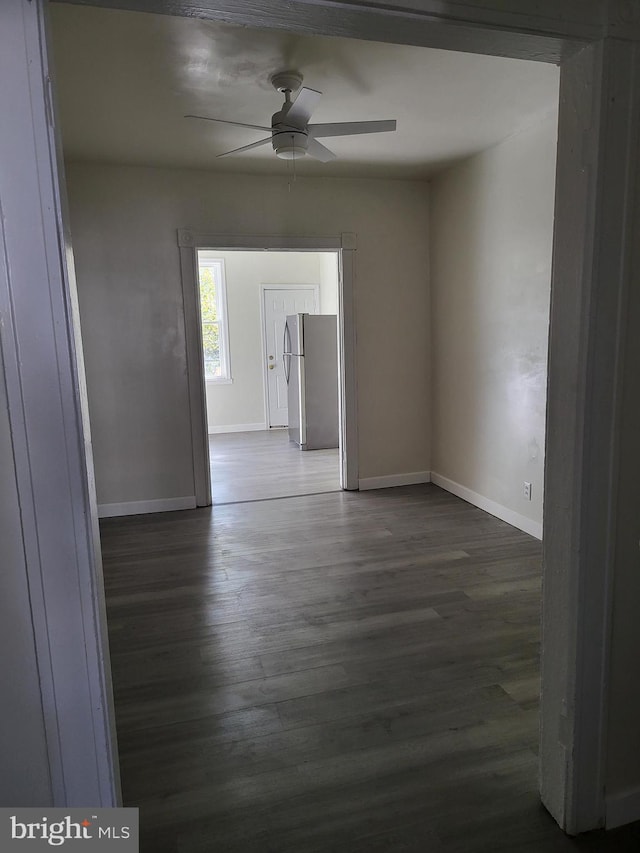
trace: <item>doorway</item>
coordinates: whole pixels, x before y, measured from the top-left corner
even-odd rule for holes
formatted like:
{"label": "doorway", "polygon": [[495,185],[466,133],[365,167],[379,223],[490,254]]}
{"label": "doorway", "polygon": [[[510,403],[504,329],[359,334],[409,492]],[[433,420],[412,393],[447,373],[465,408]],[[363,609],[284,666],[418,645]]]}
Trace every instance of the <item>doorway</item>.
{"label": "doorway", "polygon": [[[582,721],[588,714],[577,714],[587,693],[587,678],[600,678],[600,666],[586,666],[589,648],[601,649],[605,661],[608,644],[601,641],[609,609],[609,598],[598,591],[607,591],[614,558],[608,554],[601,560],[612,515],[597,511],[597,505],[612,502],[618,476],[609,476],[617,458],[606,438],[614,429],[620,416],[620,407],[604,405],[622,381],[612,365],[622,345],[619,334],[613,334],[617,312],[599,309],[615,308],[617,301],[625,296],[629,277],[626,264],[618,268],[620,257],[628,255],[627,235],[634,232],[623,220],[632,203],[632,194],[625,191],[628,184],[626,167],[634,158],[634,134],[627,131],[634,126],[637,110],[625,97],[610,98],[616,79],[632,81],[637,74],[637,64],[632,54],[635,49],[632,41],[609,39],[593,47],[596,41],[610,35],[604,17],[588,14],[579,22],[566,17],[554,19],[552,9],[544,21],[534,10],[525,25],[507,18],[504,12],[486,11],[480,25],[468,10],[461,12],[447,3],[437,24],[416,14],[410,24],[411,38],[428,42],[432,31],[449,45],[461,39],[461,22],[469,25],[466,30],[478,48],[498,50],[495,32],[509,40],[500,42],[501,48],[513,54],[535,49],[538,59],[541,54],[539,33],[543,33],[548,57],[562,58],[567,105],[561,126],[561,167],[558,180],[559,198],[570,200],[570,204],[561,205],[557,234],[558,258],[558,287],[552,314],[561,343],[552,347],[553,398],[550,407],[551,424],[563,423],[565,428],[552,431],[554,459],[565,456],[571,460],[570,467],[559,465],[552,483],[549,517],[553,520],[552,510],[557,506],[569,509],[559,514],[548,547],[549,562],[561,569],[556,573],[549,571],[549,596],[557,601],[556,610],[550,608],[547,621],[552,625],[562,624],[574,629],[561,634],[562,654],[557,654],[559,673],[552,672],[550,705],[563,707],[562,715],[554,715],[562,724],[562,738],[556,751],[562,755],[557,759],[558,801],[569,787],[570,826],[576,827],[576,800],[579,807],[588,797],[577,797],[575,779],[591,781],[598,773],[576,772],[585,764],[583,743],[592,744],[591,754],[600,748],[598,732],[590,739]],[[38,41],[41,4],[30,4],[23,7],[24,16],[8,16],[7,43],[26,43],[31,53],[19,56],[8,51],[12,65],[21,70],[32,57],[36,72],[42,67],[44,74],[12,75],[12,84],[5,86],[7,108],[17,117],[10,130],[17,141],[15,161],[26,178],[38,173],[40,184],[15,179],[12,186],[20,191],[9,195],[7,205],[29,205],[53,232],[57,202],[52,200],[46,208],[39,206],[49,180],[48,199],[57,177],[52,141],[44,119],[46,98],[42,82],[47,78],[46,59]],[[55,515],[57,536],[53,548],[38,548],[38,555],[47,554],[46,576],[53,582],[66,573],[76,572],[77,563],[61,552],[64,545],[80,554],[82,545],[90,540],[89,521],[92,502],[86,492],[86,478],[80,475],[83,459],[81,449],[70,453],[70,448],[82,448],[82,433],[79,416],[73,405],[78,396],[76,373],[57,357],[54,345],[43,334],[38,358],[18,363],[23,386],[41,387],[45,368],[51,371],[50,387],[60,387],[65,408],[55,412],[57,429],[53,430],[53,418],[26,415],[29,425],[46,424],[47,458],[58,458],[72,471],[79,499],[64,503],[64,514]],[[38,298],[17,306],[18,320],[10,328],[12,351],[29,352],[28,340],[33,340],[34,317],[49,319],[53,313],[63,344],[69,343],[71,322],[61,297],[55,301]],[[27,276],[19,282],[27,294],[49,283],[52,294],[64,291],[57,287],[61,271],[59,245],[54,234],[49,245],[55,246],[48,268],[49,255],[36,255],[33,240],[19,244],[7,243],[7,253],[22,258],[26,252],[42,274]],[[82,705],[74,703],[74,738],[62,739],[62,762],[74,768],[73,759],[82,755],[95,757],[95,753],[84,748],[84,741],[77,736],[79,717],[91,717],[88,701]],[[62,504],[59,493],[52,494],[49,487],[53,478],[44,476],[31,484],[30,492],[43,499],[32,501],[42,512],[55,502],[56,509]],[[83,636],[90,639],[98,634],[95,604],[87,593],[77,610],[89,614]],[[328,23],[305,10],[289,10],[291,26],[300,25],[303,14],[306,28],[327,29]],[[565,54],[560,50],[567,33],[591,42],[579,55],[570,50]],[[403,19],[387,17],[386,36],[402,41]],[[572,652],[571,642],[576,633],[582,642],[588,635],[590,647],[577,656]],[[585,143],[594,168],[586,170],[575,152],[585,150]],[[17,429],[27,434],[17,413],[24,410],[16,404],[9,409]],[[570,684],[575,702],[562,706],[562,685]],[[601,214],[606,226],[593,238],[590,226]],[[63,619],[58,619],[70,637],[68,617],[71,610],[67,596]],[[22,452],[15,463],[21,472],[29,470],[27,454]],[[590,324],[582,305],[589,303],[600,322]],[[598,794],[595,808],[578,825],[595,820],[602,795]],[[55,637],[56,620],[48,612],[47,625],[50,639]],[[582,469],[590,471],[589,490],[579,482]],[[24,117],[28,111],[15,106],[22,96],[22,103],[32,104],[28,122]],[[374,30],[376,10],[366,10],[366,19]],[[593,682],[594,703],[599,704],[603,691],[596,689],[599,682]],[[581,217],[577,222],[575,199],[579,192],[583,202],[579,207]],[[574,591],[579,575],[581,595],[565,595],[565,590]],[[35,154],[23,143],[34,139],[39,146]],[[584,600],[598,618],[595,631]],[[248,19],[243,10],[230,13],[246,24]],[[340,24],[350,32],[358,25],[350,19]],[[554,763],[548,755],[553,745],[548,743],[544,767]],[[92,718],[95,731],[99,729],[100,715],[95,712]],[[24,39],[23,20],[30,24],[29,39]],[[83,671],[81,667],[72,667],[67,657],[64,670]],[[35,527],[35,521],[22,521],[30,533]],[[84,654],[87,642],[71,644]],[[576,670],[580,675],[577,688],[570,679]],[[583,442],[573,438],[582,439],[585,423],[590,425]],[[102,657],[98,656],[96,681],[99,676]],[[579,445],[580,453],[571,454],[574,444]],[[79,523],[72,524],[70,507]],[[50,358],[42,357],[46,344]],[[105,792],[113,787],[106,779]],[[591,389],[589,394],[582,393],[583,386]],[[29,565],[39,566],[37,557]],[[604,712],[598,711],[596,725]],[[567,599],[576,603],[566,608]],[[608,180],[601,179],[604,172],[608,173]],[[32,397],[26,396],[27,402],[32,405]],[[35,162],[43,169],[32,168]],[[568,334],[577,330],[585,334]],[[52,404],[46,414],[55,410]],[[86,783],[82,789],[86,799]],[[43,236],[38,245],[46,243]],[[599,264],[593,264],[595,254]]]}
{"label": "doorway", "polygon": [[[210,483],[200,505],[233,503],[331,492],[347,487],[347,459],[353,472],[355,460],[346,451],[345,436],[349,431],[349,406],[354,395],[346,393],[346,378],[351,370],[346,353],[353,341],[344,321],[344,264],[339,251],[227,249],[204,247],[194,249],[196,279],[182,284],[195,293],[187,328],[198,344],[199,358],[190,365],[192,396],[203,402],[203,418],[194,423],[205,424],[205,437],[194,435],[194,447],[206,445],[194,468],[201,463]],[[290,355],[291,339],[285,344],[286,317],[300,319],[300,341],[305,340],[306,351]]]}

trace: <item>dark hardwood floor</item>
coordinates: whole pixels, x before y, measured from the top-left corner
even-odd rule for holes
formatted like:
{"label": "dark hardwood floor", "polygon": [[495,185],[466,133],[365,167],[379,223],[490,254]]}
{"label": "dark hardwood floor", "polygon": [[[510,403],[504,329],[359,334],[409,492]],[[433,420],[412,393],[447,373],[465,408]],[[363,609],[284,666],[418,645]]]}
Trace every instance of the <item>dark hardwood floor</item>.
{"label": "dark hardwood floor", "polygon": [[640,849],[639,828],[569,840],[540,806],[537,790],[538,674],[540,543],[435,487],[419,486],[360,493],[343,492],[102,521],[102,536],[124,804],[140,807],[143,851],[274,853],[414,851],[437,853],[554,853]]}
{"label": "dark hardwood floor", "polygon": [[219,504],[251,501],[336,491],[340,490],[339,453],[338,448],[312,451],[302,451],[290,441],[286,429],[209,435],[209,446],[213,505]]}

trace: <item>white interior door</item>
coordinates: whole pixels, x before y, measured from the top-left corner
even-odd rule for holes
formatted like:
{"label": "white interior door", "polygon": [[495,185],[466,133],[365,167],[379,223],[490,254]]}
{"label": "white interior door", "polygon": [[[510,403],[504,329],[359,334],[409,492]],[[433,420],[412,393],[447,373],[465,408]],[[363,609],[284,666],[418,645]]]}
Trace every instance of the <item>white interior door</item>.
{"label": "white interior door", "polygon": [[319,310],[319,285],[289,285],[287,286],[263,286],[263,310],[265,351],[264,360],[266,379],[267,413],[268,428],[288,426],[287,386],[283,366],[283,339],[286,316],[298,313],[316,314]]}

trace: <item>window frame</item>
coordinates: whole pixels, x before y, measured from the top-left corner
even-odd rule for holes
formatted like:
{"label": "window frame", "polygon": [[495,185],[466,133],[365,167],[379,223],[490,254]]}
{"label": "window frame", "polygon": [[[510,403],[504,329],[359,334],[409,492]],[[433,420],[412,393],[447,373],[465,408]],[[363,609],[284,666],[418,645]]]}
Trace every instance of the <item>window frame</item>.
{"label": "window frame", "polygon": [[[228,314],[228,305],[224,259],[206,257],[207,250],[197,250],[198,309],[199,313],[203,374],[206,385],[232,384]],[[203,326],[201,295],[200,272],[204,268],[212,269],[216,285],[216,304],[218,319],[218,332],[221,376],[217,377],[207,377],[206,372],[206,362],[204,357]]]}

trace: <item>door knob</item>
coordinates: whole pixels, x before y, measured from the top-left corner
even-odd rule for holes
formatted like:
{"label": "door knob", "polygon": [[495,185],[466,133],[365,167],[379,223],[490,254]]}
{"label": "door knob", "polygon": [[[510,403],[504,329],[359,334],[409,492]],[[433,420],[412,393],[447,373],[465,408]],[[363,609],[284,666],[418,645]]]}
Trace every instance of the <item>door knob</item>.
{"label": "door knob", "polygon": [[270,370],[273,370],[275,367],[275,365],[273,364],[269,364],[268,366]]}

